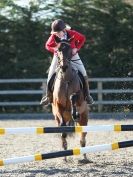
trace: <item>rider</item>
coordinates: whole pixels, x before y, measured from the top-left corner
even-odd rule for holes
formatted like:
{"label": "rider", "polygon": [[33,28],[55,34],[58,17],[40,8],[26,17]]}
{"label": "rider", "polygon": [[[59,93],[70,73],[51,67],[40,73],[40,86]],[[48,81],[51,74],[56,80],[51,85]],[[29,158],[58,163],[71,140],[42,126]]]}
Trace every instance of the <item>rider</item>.
{"label": "rider", "polygon": [[70,43],[72,49],[72,53],[73,57],[70,59],[73,60],[79,59],[75,62],[72,62],[73,67],[74,67],[81,72],[84,77],[85,83],[86,96],[86,100],[88,104],[93,104],[93,98],[90,96],[89,89],[88,77],[84,66],[78,54],[78,52],[83,45],[85,41],[86,40],[84,35],[74,30],[68,29],[67,28],[63,20],[59,19],[56,20],[52,22],[51,29],[52,27],[51,35],[47,41],[45,45],[45,48],[49,51],[53,53],[53,59],[50,67],[49,70],[47,83],[46,96],[43,97],[40,103],[41,104],[46,105],[52,102],[52,94],[50,90],[49,89],[48,84],[51,78],[55,72],[58,62],[58,48],[60,47],[60,43],[57,43],[56,40],[58,40],[60,41],[64,39],[73,38]]}

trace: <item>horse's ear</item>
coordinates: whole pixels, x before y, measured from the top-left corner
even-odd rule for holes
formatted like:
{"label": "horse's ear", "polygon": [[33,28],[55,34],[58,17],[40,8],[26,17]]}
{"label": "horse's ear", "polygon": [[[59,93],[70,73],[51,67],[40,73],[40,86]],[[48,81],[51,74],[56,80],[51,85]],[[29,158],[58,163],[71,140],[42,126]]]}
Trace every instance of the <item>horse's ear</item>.
{"label": "horse's ear", "polygon": [[74,37],[75,36],[73,36],[69,38],[68,41],[69,42],[73,41]]}
{"label": "horse's ear", "polygon": [[55,36],[55,41],[56,43],[60,43],[61,41],[58,36]]}

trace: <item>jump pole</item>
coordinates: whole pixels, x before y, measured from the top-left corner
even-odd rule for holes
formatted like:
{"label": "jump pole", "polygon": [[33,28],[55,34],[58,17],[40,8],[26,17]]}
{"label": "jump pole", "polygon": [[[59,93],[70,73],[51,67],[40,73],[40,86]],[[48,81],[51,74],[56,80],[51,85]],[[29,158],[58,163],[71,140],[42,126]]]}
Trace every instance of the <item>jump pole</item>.
{"label": "jump pole", "polygon": [[111,144],[104,144],[92,146],[84,147],[80,148],[76,148],[69,150],[63,151],[51,152],[53,153],[38,154],[26,156],[11,158],[5,159],[1,159],[0,162],[0,166],[3,166],[11,164],[15,164],[28,162],[39,161],[47,159],[56,158],[67,156],[79,155],[87,153],[94,153],[98,152],[114,150],[122,148],[125,148],[133,146],[133,140],[128,141],[118,142]]}
{"label": "jump pole", "polygon": [[97,131],[95,132],[110,131],[114,131],[118,132],[123,131],[133,131],[133,125],[121,125],[118,124],[114,125],[98,125],[82,126],[72,126],[56,127],[26,127],[10,128],[0,128],[0,135],[13,134],[38,134],[51,133],[55,133],[72,132],[78,133],[85,132],[90,132]]}

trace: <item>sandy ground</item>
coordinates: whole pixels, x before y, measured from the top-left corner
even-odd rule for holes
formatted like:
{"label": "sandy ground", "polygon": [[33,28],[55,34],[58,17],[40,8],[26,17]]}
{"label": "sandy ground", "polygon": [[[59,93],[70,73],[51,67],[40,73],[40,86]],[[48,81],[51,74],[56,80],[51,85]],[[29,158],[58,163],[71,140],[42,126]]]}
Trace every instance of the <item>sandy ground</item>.
{"label": "sandy ground", "polygon": [[[74,156],[68,157],[68,161],[67,163],[63,161],[63,158],[50,159],[42,161],[11,165],[0,167],[0,177],[44,177],[48,176],[53,177],[106,177],[133,177],[133,147],[122,149],[113,151],[109,151],[90,154],[87,154],[88,158],[92,163],[85,163],[79,160],[83,159],[82,155],[78,156]],[[37,153],[44,153],[58,151],[62,150],[60,138],[59,134],[51,134],[35,135],[10,135],[0,136],[0,159],[13,157],[18,156],[31,155]],[[129,140],[133,139],[133,132],[122,132],[118,133],[114,132],[102,132],[100,133],[92,132],[87,134],[87,146],[101,144],[112,143],[118,141],[122,141]],[[44,120],[0,120],[0,127],[11,127],[44,126],[54,126],[55,124],[54,120]],[[102,125],[107,124],[133,124],[133,119],[125,120],[111,120],[113,119],[105,120],[94,120],[89,120],[89,125],[100,124]],[[79,141],[80,135],[76,134],[72,137],[68,137],[69,150],[75,147],[79,147]]]}

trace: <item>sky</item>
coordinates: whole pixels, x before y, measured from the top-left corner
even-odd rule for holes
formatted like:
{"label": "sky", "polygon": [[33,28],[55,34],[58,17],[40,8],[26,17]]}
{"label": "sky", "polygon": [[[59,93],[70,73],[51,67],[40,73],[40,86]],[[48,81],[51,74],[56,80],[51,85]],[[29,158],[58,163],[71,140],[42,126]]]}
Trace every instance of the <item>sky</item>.
{"label": "sky", "polygon": [[15,4],[16,3],[21,6],[28,6],[29,4],[29,2],[37,2],[37,0],[15,0]]}
{"label": "sky", "polygon": [[[38,3],[38,0],[14,0],[15,3],[21,6],[25,6],[24,7],[29,5],[29,1],[30,2]],[[47,0],[48,2],[52,2],[54,0]],[[45,1],[46,0],[44,0],[44,1]]]}
{"label": "sky", "polygon": [[29,0],[15,0],[15,4],[16,3],[21,6],[27,6],[29,2]]}
{"label": "sky", "polygon": [[[22,7],[29,7],[29,3],[32,2],[36,4],[38,3],[38,0],[14,0],[14,2],[18,5]],[[43,10],[39,12],[35,14],[34,13],[34,17],[39,17],[41,19],[42,18],[43,19],[48,17],[46,16],[51,16],[51,11],[48,10],[46,11],[47,10],[43,11]],[[45,4],[49,2],[52,2],[54,0],[46,0],[48,1],[44,0]]]}

